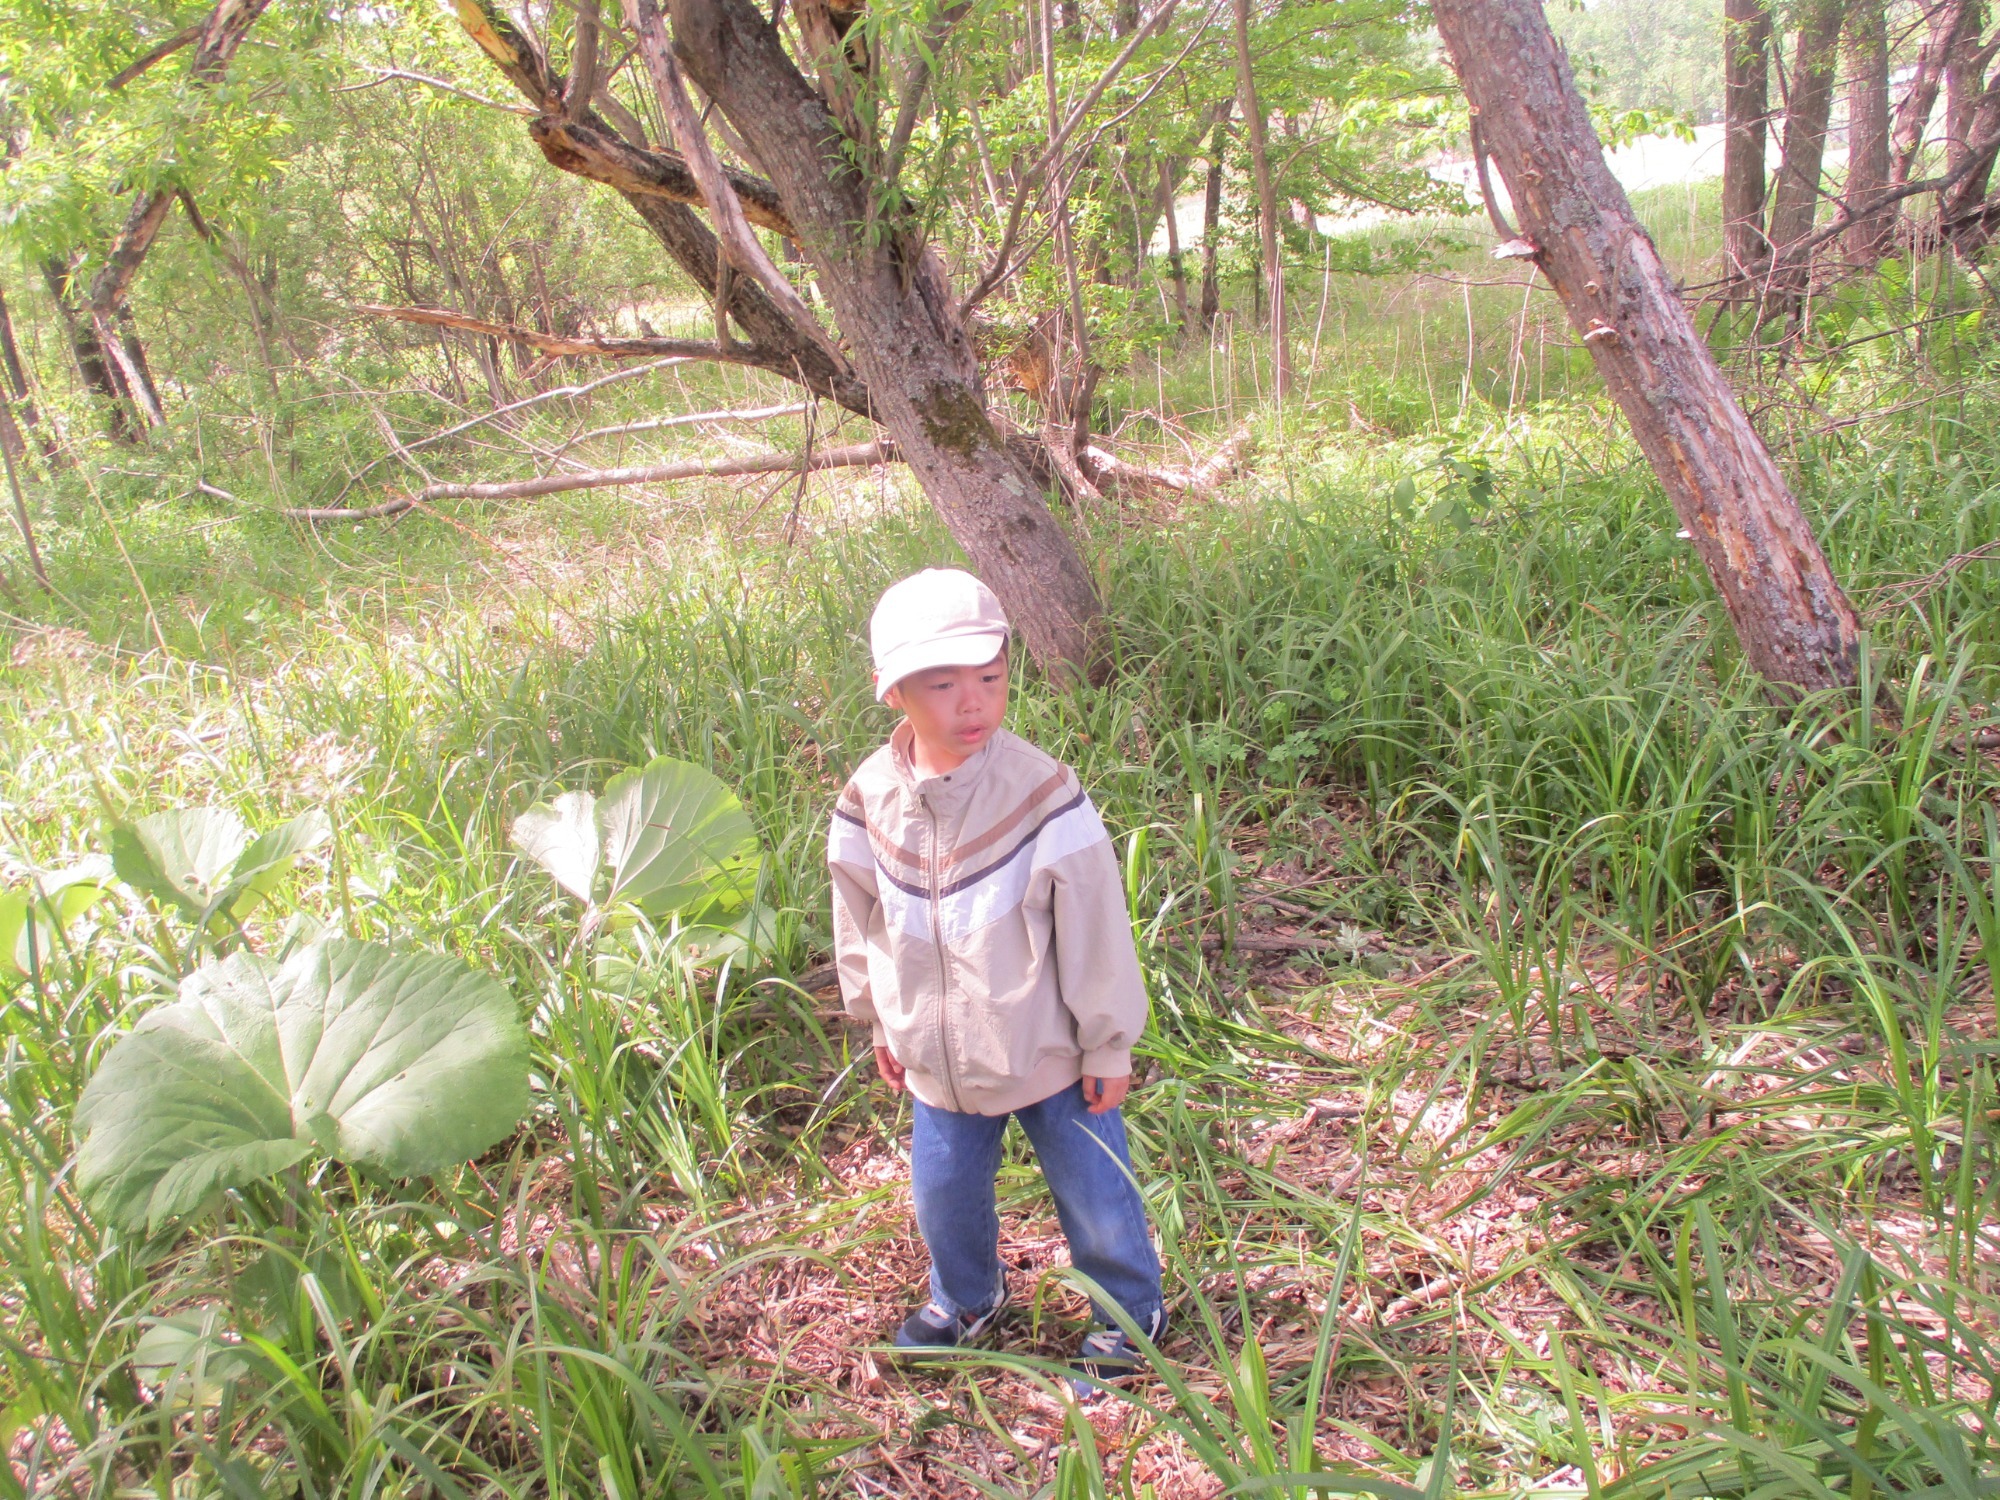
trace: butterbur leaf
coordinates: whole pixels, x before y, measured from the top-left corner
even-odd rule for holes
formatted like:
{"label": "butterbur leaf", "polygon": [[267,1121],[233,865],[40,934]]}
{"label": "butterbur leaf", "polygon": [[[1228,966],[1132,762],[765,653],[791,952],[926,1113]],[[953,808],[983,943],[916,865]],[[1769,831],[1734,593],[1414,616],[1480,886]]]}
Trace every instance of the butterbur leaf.
{"label": "butterbur leaf", "polygon": [[601,861],[601,845],[596,817],[596,799],[587,792],[561,794],[552,803],[538,803],[517,817],[510,832],[515,847],[541,866],[561,887],[587,904],[593,900],[596,877]]}
{"label": "butterbur leaf", "polygon": [[119,879],[162,904],[177,907],[194,920],[202,920],[214,897],[226,883],[238,856],[251,844],[251,833],[238,815],[228,808],[204,807],[171,810],[113,826],[110,836],[112,862]]}
{"label": "butterbur leaf", "polygon": [[225,1387],[251,1374],[250,1362],[226,1326],[222,1305],[211,1303],[182,1313],[154,1320],[137,1341],[132,1352],[132,1367],[141,1380],[158,1388],[158,1401],[168,1408],[212,1405],[219,1400]]}
{"label": "butterbur leaf", "polygon": [[686,762],[664,757],[611,779],[596,807],[604,861],[612,873],[605,903],[629,902],[653,916],[678,911],[738,889],[747,897],[742,877],[747,866],[753,882],[758,843],[754,827],[735,795],[712,773]]}
{"label": "butterbur leaf", "polygon": [[162,905],[176,908],[194,922],[207,927],[222,913],[241,921],[269,893],[300,856],[328,840],[331,830],[326,814],[318,808],[282,823],[253,839],[244,821],[228,808],[173,809],[112,827],[110,838],[113,865],[119,878]]}
{"label": "butterbur leaf", "polygon": [[432,1173],[472,1157],[508,1133],[527,1109],[528,1042],[510,995],[498,982],[454,959],[345,939],[326,939],[302,949],[281,964],[242,950],[187,977],[176,1002],[147,1013],[107,1054],[77,1105],[78,1183],[95,1212],[121,1226],[152,1228],[199,1207],[210,1193],[265,1177],[318,1152],[398,1177]]}
{"label": "butterbur leaf", "polygon": [[331,837],[331,823],[323,809],[314,808],[265,832],[244,848],[232,865],[225,888],[212,899],[226,902],[231,913],[240,920],[275,888],[286,872],[305,854],[322,845]]}
{"label": "butterbur leaf", "polygon": [[675,937],[675,946],[692,962],[703,967],[716,967],[725,961],[744,962],[761,960],[776,947],[776,911],[759,901],[746,907],[733,920],[723,919],[686,926]]}
{"label": "butterbur leaf", "polygon": [[60,873],[37,877],[26,885],[0,893],[0,973],[25,978],[48,963],[70,925],[104,894],[112,875],[109,862],[93,856]]}

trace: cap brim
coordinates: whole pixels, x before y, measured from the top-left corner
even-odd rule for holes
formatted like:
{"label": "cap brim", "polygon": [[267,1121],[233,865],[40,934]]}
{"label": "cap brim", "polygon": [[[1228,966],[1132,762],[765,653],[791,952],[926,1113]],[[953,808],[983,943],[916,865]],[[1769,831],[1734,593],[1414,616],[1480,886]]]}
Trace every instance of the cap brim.
{"label": "cap brim", "polygon": [[903,679],[918,672],[945,667],[981,666],[995,659],[1008,641],[1007,631],[952,636],[915,643],[890,654],[877,669],[876,696],[879,702]]}

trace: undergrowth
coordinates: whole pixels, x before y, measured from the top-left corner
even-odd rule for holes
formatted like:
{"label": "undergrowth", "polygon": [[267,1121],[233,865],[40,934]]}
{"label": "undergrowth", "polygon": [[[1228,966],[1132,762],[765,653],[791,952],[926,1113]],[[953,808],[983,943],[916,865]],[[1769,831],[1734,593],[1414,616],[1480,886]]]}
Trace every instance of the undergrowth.
{"label": "undergrowth", "polygon": [[[676,526],[637,564],[619,556],[633,516],[572,550],[412,522],[407,553],[342,535],[305,563],[279,555],[299,533],[235,520],[237,552],[188,542],[186,506],[128,522],[115,552],[74,543],[75,628],[18,628],[0,731],[0,836],[11,881],[99,850],[107,819],[179,805],[227,804],[255,827],[323,806],[334,836],[247,932],[274,953],[330,932],[449,950],[505,980],[531,1020],[536,1109],[508,1145],[439,1180],[396,1185],[332,1164],[217,1199],[196,1227],[124,1234],[94,1223],[71,1188],[69,1112],[105,1048],[161,997],[185,935],[135,898],[99,904],[12,990],[0,1019],[0,1486],[12,1493],[605,1495],[1443,1493],[1968,1497],[1995,1494],[2000,831],[1994,810],[2000,580],[1962,557],[2000,527],[1994,397],[1976,382],[1892,420],[1773,429],[1830,555],[1870,622],[1860,700],[1774,703],[1743,669],[1713,595],[1636,456],[1593,402],[1499,403],[1387,432],[1349,387],[1265,422],[1266,457],[1227,500],[1170,514],[1091,511],[1076,519],[1114,617],[1116,669],[1106,686],[1059,695],[1023,668],[1012,727],[1077,766],[1117,839],[1155,1005],[1131,1135],[1168,1264],[1174,1322],[1158,1377],[1128,1402],[1076,1409],[1050,1378],[1083,1306],[1052,1267],[1047,1215],[1021,1158],[1002,1175],[1010,1241],[1039,1310],[1003,1356],[951,1375],[902,1376],[874,1356],[922,1268],[900,1192],[899,1119],[826,991],[823,822],[837,787],[889,728],[869,689],[864,618],[887,581],[951,553],[933,522],[873,481],[816,492],[789,541],[776,514]],[[524,807],[664,753],[705,765],[739,793],[761,832],[775,932],[763,962],[710,969],[643,929],[615,988],[573,960],[575,912],[506,840]]]}

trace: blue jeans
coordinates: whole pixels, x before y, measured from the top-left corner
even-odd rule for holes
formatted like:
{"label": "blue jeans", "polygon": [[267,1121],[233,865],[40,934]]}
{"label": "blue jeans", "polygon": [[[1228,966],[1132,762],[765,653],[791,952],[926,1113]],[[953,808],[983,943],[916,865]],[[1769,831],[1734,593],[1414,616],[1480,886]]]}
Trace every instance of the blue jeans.
{"label": "blue jeans", "polygon": [[[1160,1268],[1149,1233],[1143,1202],[1132,1180],[1125,1128],[1117,1108],[1094,1116],[1087,1112],[1080,1083],[1014,1112],[1034,1148],[1070,1248],[1072,1264],[1145,1329],[1162,1305]],[[918,1225],[932,1259],[931,1296],[949,1314],[979,1313],[992,1306],[1004,1283],[998,1252],[999,1223],[994,1192],[1008,1116],[982,1116],[932,1108],[913,1098],[912,1178]],[[1112,1322],[1101,1301],[1093,1306],[1101,1322]]]}

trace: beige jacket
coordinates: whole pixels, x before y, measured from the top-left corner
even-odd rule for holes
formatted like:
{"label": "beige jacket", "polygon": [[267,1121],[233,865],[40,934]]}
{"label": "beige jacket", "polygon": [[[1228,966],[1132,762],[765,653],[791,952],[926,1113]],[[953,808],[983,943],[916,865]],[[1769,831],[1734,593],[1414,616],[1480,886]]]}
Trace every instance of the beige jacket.
{"label": "beige jacket", "polygon": [[1085,1076],[1125,1076],[1148,1012],[1117,861],[1105,829],[1073,770],[1003,729],[950,775],[919,780],[910,760],[911,729],[906,721],[857,771],[838,799],[829,833],[835,949],[845,1006],[906,1069],[909,1088],[927,1105],[956,1112],[999,1115],[1051,1096]]}

